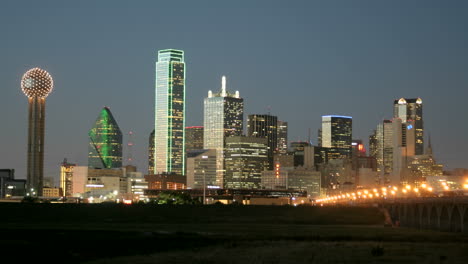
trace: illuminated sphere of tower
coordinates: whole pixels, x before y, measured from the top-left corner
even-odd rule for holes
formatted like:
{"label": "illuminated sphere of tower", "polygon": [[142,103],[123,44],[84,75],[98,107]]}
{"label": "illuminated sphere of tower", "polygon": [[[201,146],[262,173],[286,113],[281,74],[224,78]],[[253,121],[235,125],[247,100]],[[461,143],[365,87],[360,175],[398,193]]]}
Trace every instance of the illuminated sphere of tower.
{"label": "illuminated sphere of tower", "polygon": [[52,91],[53,87],[53,80],[50,74],[46,71],[39,68],[33,68],[26,72],[23,76],[21,82],[21,87],[24,94],[28,97],[40,97],[44,98],[48,96],[48,94]]}

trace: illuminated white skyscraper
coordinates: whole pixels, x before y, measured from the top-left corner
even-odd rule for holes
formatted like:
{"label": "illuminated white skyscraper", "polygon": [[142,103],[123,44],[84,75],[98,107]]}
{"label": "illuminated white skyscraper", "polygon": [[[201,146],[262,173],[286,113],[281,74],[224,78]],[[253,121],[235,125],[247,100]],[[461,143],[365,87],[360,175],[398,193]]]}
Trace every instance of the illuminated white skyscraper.
{"label": "illuminated white skyscraper", "polygon": [[401,119],[402,123],[408,125],[410,129],[414,129],[414,135],[412,139],[410,139],[415,141],[414,150],[415,155],[424,155],[424,136],[423,115],[422,98],[415,98],[411,99],[405,98],[401,98],[394,101],[394,118],[398,118]]}
{"label": "illuminated white skyscraper", "polygon": [[217,169],[216,184],[221,187],[225,186],[223,181],[225,173],[224,162],[224,158],[225,138],[233,136],[241,136],[243,132],[243,100],[240,96],[238,91],[232,94],[227,91],[226,86],[226,77],[222,76],[222,86],[219,93],[208,92],[208,96],[204,101],[204,149],[217,149]]}
{"label": "illuminated white skyscraper", "polygon": [[155,122],[154,151],[154,174],[167,173],[175,173],[183,176],[185,172],[185,117],[185,73],[184,52],[180,50],[168,49],[158,51],[158,60],[156,63]]}

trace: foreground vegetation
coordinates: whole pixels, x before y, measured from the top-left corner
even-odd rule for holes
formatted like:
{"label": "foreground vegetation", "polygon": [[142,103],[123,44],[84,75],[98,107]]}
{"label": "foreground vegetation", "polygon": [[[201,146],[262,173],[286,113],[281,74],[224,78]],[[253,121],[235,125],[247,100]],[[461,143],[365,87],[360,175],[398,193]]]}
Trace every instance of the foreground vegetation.
{"label": "foreground vegetation", "polygon": [[[88,261],[95,263],[291,263],[367,263],[371,262],[388,263],[463,263],[468,255],[465,244],[468,240],[463,235],[397,228],[383,227],[383,216],[377,208],[330,207],[254,206],[149,205],[83,204],[0,204],[0,233],[0,249],[20,257],[22,261],[37,260],[37,255],[49,259],[45,252],[56,260],[63,260],[67,263],[80,263]],[[24,255],[26,248],[29,253]]]}

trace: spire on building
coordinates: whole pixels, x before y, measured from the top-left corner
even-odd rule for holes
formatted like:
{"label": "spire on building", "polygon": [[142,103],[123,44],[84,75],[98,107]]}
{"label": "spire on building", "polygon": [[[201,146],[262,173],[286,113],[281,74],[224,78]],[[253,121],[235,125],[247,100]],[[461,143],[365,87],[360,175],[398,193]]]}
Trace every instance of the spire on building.
{"label": "spire on building", "polygon": [[226,77],[224,76],[222,76],[222,80],[221,95],[222,97],[226,97],[227,96],[226,87]]}

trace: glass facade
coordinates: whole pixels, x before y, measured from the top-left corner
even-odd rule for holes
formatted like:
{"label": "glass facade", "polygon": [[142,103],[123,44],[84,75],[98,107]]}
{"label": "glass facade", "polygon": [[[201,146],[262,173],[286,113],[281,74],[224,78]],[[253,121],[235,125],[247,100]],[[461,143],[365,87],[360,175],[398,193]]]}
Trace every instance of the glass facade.
{"label": "glass facade", "polygon": [[203,149],[203,135],[204,131],[203,126],[193,126],[191,127],[186,127],[185,130],[186,137],[185,144],[185,148],[187,153],[192,150],[199,150]]}
{"label": "glass facade", "polygon": [[155,152],[154,141],[155,131],[154,128],[150,135],[149,139],[148,154],[148,174],[153,174],[154,172],[154,150]]}
{"label": "glass facade", "polygon": [[286,154],[288,150],[288,124],[287,122],[278,120],[277,127],[277,133],[278,131],[277,140],[278,144],[277,147],[278,153],[282,154]]}
{"label": "glass facade", "polygon": [[62,188],[63,196],[68,197],[74,196],[73,195],[73,172],[76,165],[77,164],[68,163],[66,158],[64,160],[61,165],[60,172],[60,188]]}
{"label": "glass facade", "polygon": [[209,90],[208,96],[204,101],[204,149],[216,149],[217,153],[217,167],[216,186],[224,186],[224,177],[225,173],[224,160],[224,151],[226,138],[234,136],[241,136],[243,132],[243,110],[244,104],[237,91],[233,94],[226,91],[226,80],[223,75],[221,92],[214,94]]}
{"label": "glass facade", "polygon": [[336,155],[331,155],[337,158],[351,158],[352,134],[352,117],[346,116],[342,116],[330,115],[328,116],[322,116],[322,133],[321,135],[322,147],[331,148],[336,148]]}
{"label": "glass facade", "polygon": [[118,168],[122,167],[122,133],[109,108],[104,107],[100,113],[93,127],[89,131],[89,144],[88,163],[88,167],[93,168],[107,169],[114,168]]}
{"label": "glass facade", "polygon": [[273,154],[277,151],[278,141],[278,121],[276,116],[268,115],[249,115],[247,123],[247,135],[250,137],[259,137],[267,139],[268,151],[268,169],[271,170],[273,169]]}
{"label": "glass facade", "polygon": [[256,189],[261,188],[261,180],[262,172],[268,168],[267,140],[263,138],[247,137],[238,136],[226,138],[225,159],[226,174],[225,179],[224,188],[237,189]]}
{"label": "glass facade", "polygon": [[158,51],[158,60],[156,63],[155,122],[154,151],[154,174],[169,173],[175,173],[183,176],[185,172],[185,107],[185,73],[184,52],[180,50],[168,49]]}
{"label": "glass facade", "polygon": [[204,185],[206,189],[213,188],[222,188],[222,186],[216,185],[216,149],[211,149],[209,150],[195,150],[187,152],[187,187],[194,189],[202,189]]}
{"label": "glass facade", "polygon": [[382,158],[384,177],[385,182],[389,181],[388,180],[388,175],[392,173],[393,169],[393,151],[394,141],[393,130],[394,132],[392,121],[390,120],[384,120],[382,125],[383,135],[382,154]]}
{"label": "glass facade", "polygon": [[402,120],[402,123],[408,123],[412,120],[415,131],[414,136],[415,147],[414,151],[415,155],[424,155],[424,137],[423,114],[423,110],[422,99],[420,98],[406,99],[408,98],[402,98],[394,101],[394,118],[398,118]]}

